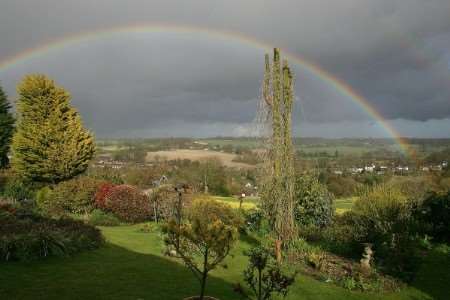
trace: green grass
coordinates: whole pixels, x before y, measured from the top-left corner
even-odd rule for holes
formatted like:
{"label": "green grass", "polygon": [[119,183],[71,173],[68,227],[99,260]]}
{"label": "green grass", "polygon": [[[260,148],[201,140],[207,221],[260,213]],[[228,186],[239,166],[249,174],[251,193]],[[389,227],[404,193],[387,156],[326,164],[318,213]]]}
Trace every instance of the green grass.
{"label": "green grass", "polygon": [[[191,273],[177,260],[168,258],[162,255],[164,245],[158,230],[148,233],[139,231],[140,225],[133,226],[107,227],[101,228],[108,242],[106,246],[100,249],[65,258],[55,258],[27,263],[0,263],[0,299],[138,299],[179,300],[198,293],[198,283]],[[449,288],[450,252],[449,247],[443,246],[437,248],[429,255],[416,280],[411,286],[397,293],[383,295],[379,294],[365,294],[347,291],[332,284],[318,281],[300,274],[287,299],[387,299],[410,300],[427,299],[448,299]],[[226,266],[213,271],[208,282],[207,293],[223,300],[235,300],[240,298],[232,291],[232,284],[242,280],[242,271],[246,265],[246,259],[241,252],[250,246],[250,240],[241,240],[226,261]]]}
{"label": "green grass", "polygon": [[351,209],[355,200],[358,198],[356,197],[351,197],[347,198],[340,198],[335,200],[335,205],[336,213],[340,214]]}
{"label": "green grass", "polygon": [[[228,204],[229,205],[233,208],[239,208],[239,199],[234,197],[233,197],[213,196],[212,198],[217,201]],[[242,208],[246,210],[256,208],[256,206],[258,198],[254,197],[246,197],[243,202],[242,204]]]}
{"label": "green grass", "polygon": [[[341,198],[335,200],[335,207],[337,213],[342,213],[346,211],[351,209],[353,203],[356,199],[356,197],[350,197],[348,198]],[[229,205],[234,208],[239,208],[239,199],[234,197],[213,196],[212,198],[217,201],[225,203]],[[245,197],[242,206],[245,209],[249,209],[256,208],[257,203],[258,199],[257,197]]]}

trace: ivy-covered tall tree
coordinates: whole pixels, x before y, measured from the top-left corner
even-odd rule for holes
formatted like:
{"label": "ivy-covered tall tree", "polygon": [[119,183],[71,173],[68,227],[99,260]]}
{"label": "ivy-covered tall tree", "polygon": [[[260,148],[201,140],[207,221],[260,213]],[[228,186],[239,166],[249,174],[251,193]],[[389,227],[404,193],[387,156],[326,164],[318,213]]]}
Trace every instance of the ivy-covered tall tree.
{"label": "ivy-covered tall tree", "polygon": [[293,75],[286,59],[281,61],[279,49],[275,48],[274,51],[272,64],[271,65],[269,55],[265,55],[265,69],[262,92],[263,92],[263,102],[266,113],[265,121],[268,122],[271,136],[267,142],[267,154],[265,158],[265,171],[263,175],[263,181],[261,193],[262,205],[272,227],[275,237],[275,251],[278,262],[281,260],[281,248],[288,246],[295,236],[296,229],[294,217],[294,190],[295,186],[294,157],[291,128],[292,126],[292,112],[294,95],[293,90]]}
{"label": "ivy-covered tall tree", "polygon": [[0,85],[0,168],[4,168],[9,164],[8,154],[10,147],[11,139],[13,134],[14,128],[14,119],[12,113],[10,112],[11,106],[7,99],[7,97]]}
{"label": "ivy-covered tall tree", "polygon": [[24,178],[39,182],[56,183],[69,179],[85,171],[95,152],[95,148],[93,135],[83,127],[80,115],[70,102],[71,96],[65,89],[55,84],[55,82],[44,75],[27,75],[18,86],[18,101],[17,105],[18,119],[17,128],[12,145],[13,155],[12,164],[15,170]]}

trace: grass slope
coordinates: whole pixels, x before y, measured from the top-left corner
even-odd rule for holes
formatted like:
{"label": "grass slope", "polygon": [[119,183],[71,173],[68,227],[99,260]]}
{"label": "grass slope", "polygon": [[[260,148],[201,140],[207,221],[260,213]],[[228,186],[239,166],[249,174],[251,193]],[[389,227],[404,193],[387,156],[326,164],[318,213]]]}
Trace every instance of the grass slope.
{"label": "grass slope", "polygon": [[[92,252],[86,252],[73,257],[63,258],[55,258],[29,263],[0,263],[0,299],[155,299],[180,300],[184,297],[197,294],[198,283],[191,273],[179,262],[162,255],[164,246],[158,231],[147,233],[139,231],[140,225],[133,226],[107,227],[101,228],[108,241],[107,246]],[[393,294],[385,295],[350,292],[341,288],[300,275],[287,299],[415,299],[448,299],[449,286],[450,252],[448,247],[443,246],[436,249],[428,258],[413,286]],[[206,292],[223,300],[235,300],[240,298],[232,291],[232,284],[242,280],[241,274],[246,265],[246,259],[241,252],[250,246],[249,241],[241,240],[226,261],[226,268],[222,267],[212,272]]]}
{"label": "grass slope", "polygon": [[336,213],[338,213],[339,214],[344,212],[350,210],[354,202],[357,198],[358,197],[351,197],[347,198],[343,198],[335,199],[335,205]]}

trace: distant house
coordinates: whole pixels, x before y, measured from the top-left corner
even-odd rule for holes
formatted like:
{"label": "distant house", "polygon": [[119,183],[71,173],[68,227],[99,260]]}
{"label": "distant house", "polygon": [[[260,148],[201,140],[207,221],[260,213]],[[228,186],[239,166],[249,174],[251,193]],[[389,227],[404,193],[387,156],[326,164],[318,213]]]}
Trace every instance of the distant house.
{"label": "distant house", "polygon": [[398,171],[409,171],[409,167],[407,166],[399,166],[395,169]]}
{"label": "distant house", "polygon": [[124,162],[112,160],[112,158],[108,156],[100,156],[96,158],[100,159],[94,163],[94,167],[103,168],[108,167],[114,169],[121,169],[126,163]]}
{"label": "distant house", "polygon": [[350,172],[353,174],[362,173],[364,170],[364,168],[358,168],[354,167],[350,169]]}
{"label": "distant house", "polygon": [[371,164],[373,165],[367,166],[364,167],[364,171],[369,172],[373,172],[375,169],[375,165]]}
{"label": "distant house", "polygon": [[252,183],[248,182],[244,185],[243,192],[246,196],[254,197],[258,195],[257,188],[257,187],[252,185]]}
{"label": "distant house", "polygon": [[431,170],[436,171],[441,171],[443,169],[442,165],[437,165],[435,166],[431,166]]}

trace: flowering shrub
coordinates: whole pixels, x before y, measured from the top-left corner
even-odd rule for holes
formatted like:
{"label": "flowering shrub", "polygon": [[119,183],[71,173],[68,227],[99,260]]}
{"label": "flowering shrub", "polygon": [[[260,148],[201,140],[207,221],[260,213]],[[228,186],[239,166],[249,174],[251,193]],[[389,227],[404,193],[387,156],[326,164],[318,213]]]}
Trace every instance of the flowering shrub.
{"label": "flowering shrub", "polygon": [[116,186],[114,184],[107,182],[100,185],[97,190],[94,197],[95,205],[97,208],[104,209],[106,208],[105,204],[106,200],[106,197],[110,194],[111,190]]}
{"label": "flowering shrub", "polygon": [[123,221],[134,223],[144,221],[150,219],[153,209],[149,198],[134,187],[127,185],[120,185],[112,188],[107,195],[104,203],[105,205],[105,210],[110,211]]}

